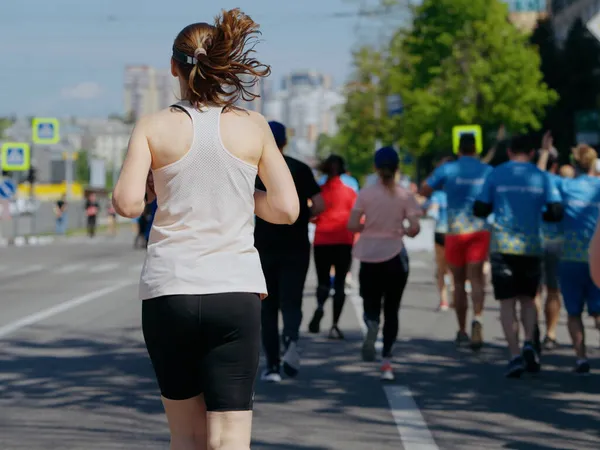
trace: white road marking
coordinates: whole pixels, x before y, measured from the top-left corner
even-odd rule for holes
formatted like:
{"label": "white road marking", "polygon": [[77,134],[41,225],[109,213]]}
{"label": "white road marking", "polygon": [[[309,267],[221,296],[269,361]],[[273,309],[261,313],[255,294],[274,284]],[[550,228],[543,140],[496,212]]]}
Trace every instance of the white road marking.
{"label": "white road marking", "polygon": [[[407,386],[392,385],[383,387],[398,431],[404,448],[404,450],[439,450],[427,425],[414,399],[410,390]],[[357,317],[363,335],[365,335],[367,330],[363,318],[363,312],[362,299],[354,293],[350,295],[350,299]],[[381,351],[382,343],[378,340],[377,347],[377,352]]]}
{"label": "white road marking", "polygon": [[54,269],[54,273],[59,274],[69,274],[81,269],[81,264],[69,264],[64,266],[63,266],[55,270]]}
{"label": "white road marking", "polygon": [[140,264],[135,264],[129,267],[129,271],[138,275],[140,275],[143,265],[142,263],[138,263]]}
{"label": "white road marking", "polygon": [[392,385],[383,387],[394,419],[405,450],[439,450],[413,397],[409,388],[405,386]]}
{"label": "white road marking", "polygon": [[429,264],[424,261],[418,260],[416,261],[410,261],[410,268],[413,269],[424,269],[429,268],[434,266],[434,263]]}
{"label": "white road marking", "polygon": [[112,293],[135,283],[129,280],[117,283],[105,288],[97,290],[64,302],[49,308],[30,315],[1,327],[0,328],[0,339],[23,328],[37,323],[74,308]]}
{"label": "white road marking", "polygon": [[101,273],[113,270],[119,267],[119,263],[106,263],[104,264],[100,264],[94,267],[89,271],[92,273]]}
{"label": "white road marking", "polygon": [[42,265],[32,265],[27,267],[26,267],[12,271],[7,272],[6,275],[10,277],[26,275],[35,273],[41,271],[46,267]]}

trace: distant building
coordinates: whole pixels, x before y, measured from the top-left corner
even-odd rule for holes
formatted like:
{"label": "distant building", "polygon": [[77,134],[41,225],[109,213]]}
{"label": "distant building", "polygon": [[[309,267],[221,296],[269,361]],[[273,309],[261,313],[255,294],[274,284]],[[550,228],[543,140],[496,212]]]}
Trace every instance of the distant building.
{"label": "distant building", "polygon": [[[265,114],[265,104],[268,100],[269,94],[269,85],[267,80],[263,78],[259,78],[254,86],[247,86],[247,90],[251,93],[260,96],[252,100],[245,100],[240,98],[236,105],[245,109]],[[241,79],[247,83],[249,83],[252,77],[242,76]]]}
{"label": "distant building", "polygon": [[552,19],[557,39],[561,44],[565,41],[571,28],[577,19],[581,19],[585,24],[595,16],[600,10],[600,0],[552,0],[551,5]]}
{"label": "distant building", "polygon": [[516,27],[525,31],[530,31],[534,29],[538,21],[543,18],[548,16],[549,8],[548,0],[503,0],[509,5],[509,18]]}
{"label": "distant building", "polygon": [[127,66],[125,70],[124,95],[124,109],[126,117],[134,119],[144,115],[150,114],[167,107],[177,101],[179,97],[179,88],[177,80],[167,70],[161,70],[148,66]]}
{"label": "distant building", "polygon": [[339,92],[332,88],[332,81],[329,76],[313,71],[299,71],[288,75],[283,79],[282,90],[272,95],[265,106],[265,114],[268,120],[277,120],[283,122],[288,129],[288,137],[289,141],[288,154],[299,158],[309,163],[315,163],[317,141],[320,134],[327,134],[331,135],[337,133],[337,114],[344,102],[344,97]]}

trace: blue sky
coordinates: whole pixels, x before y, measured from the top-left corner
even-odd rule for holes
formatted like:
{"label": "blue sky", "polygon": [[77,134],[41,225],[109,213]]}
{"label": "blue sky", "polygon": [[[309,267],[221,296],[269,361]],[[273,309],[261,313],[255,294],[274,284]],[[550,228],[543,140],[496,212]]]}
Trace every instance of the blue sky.
{"label": "blue sky", "polygon": [[211,21],[221,8],[240,7],[262,26],[264,42],[258,47],[258,57],[273,68],[272,80],[278,86],[281,75],[295,69],[315,69],[332,75],[337,83],[343,82],[350,73],[351,50],[359,44],[360,35],[356,33],[357,18],[326,18],[331,13],[356,11],[360,2],[349,0],[242,0],[232,1],[186,0],[51,0],[5,0],[0,17],[0,116],[13,114],[54,116],[75,115],[99,117],[122,112],[123,73],[125,64],[146,64],[167,69],[173,37],[187,24],[199,21]]}

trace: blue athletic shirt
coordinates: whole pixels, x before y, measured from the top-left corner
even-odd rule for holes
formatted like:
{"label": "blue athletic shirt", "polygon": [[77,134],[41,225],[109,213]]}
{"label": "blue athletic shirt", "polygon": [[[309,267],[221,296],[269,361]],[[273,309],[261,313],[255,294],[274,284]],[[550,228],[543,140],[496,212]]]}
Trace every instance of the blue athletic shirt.
{"label": "blue athletic shirt", "polygon": [[570,261],[587,262],[589,243],[594,233],[600,206],[600,179],[587,175],[581,175],[573,179],[567,178],[561,179],[558,183],[558,189],[563,199],[564,213],[562,224],[564,235],[564,243],[561,258]]}
{"label": "blue athletic shirt", "polygon": [[482,163],[478,158],[467,156],[462,156],[458,160],[444,164],[436,169],[426,181],[427,185],[436,190],[443,189],[447,195],[448,234],[466,234],[486,230],[486,225],[485,221],[473,215],[473,205],[483,186],[487,175],[493,170],[489,165]]}
{"label": "blue athletic shirt", "polygon": [[545,206],[549,203],[557,203],[561,202],[560,194],[546,173],[537,168],[534,164],[522,162],[509,161],[498,166],[489,175],[477,200],[493,206],[494,221],[492,226],[493,232],[491,246],[491,252],[507,254],[536,256],[542,254],[542,246],[541,229],[543,221],[542,217]]}
{"label": "blue athletic shirt", "polygon": [[447,210],[448,206],[447,201],[447,196],[444,191],[438,190],[440,191],[434,191],[428,203],[430,205],[437,205],[436,223],[435,232],[438,233],[448,233],[448,214]]}
{"label": "blue athletic shirt", "polygon": [[[549,222],[543,222],[542,227],[542,234],[545,241],[548,241],[562,239],[563,235],[562,226],[561,222],[557,223]],[[555,189],[559,189],[559,185],[563,179],[556,174],[548,173],[550,180],[555,188]]]}

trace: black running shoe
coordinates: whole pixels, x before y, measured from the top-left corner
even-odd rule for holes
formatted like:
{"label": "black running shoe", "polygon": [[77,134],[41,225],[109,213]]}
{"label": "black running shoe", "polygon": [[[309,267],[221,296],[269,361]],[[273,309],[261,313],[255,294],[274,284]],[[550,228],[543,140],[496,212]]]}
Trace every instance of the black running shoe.
{"label": "black running shoe", "polygon": [[324,314],[323,309],[319,308],[318,307],[315,311],[308,328],[310,333],[315,333],[315,334],[320,332],[320,323],[322,319]]}
{"label": "black running shoe", "polygon": [[473,320],[472,323],[470,346],[473,351],[477,351],[481,349],[483,345],[483,327],[480,321],[477,320]]}
{"label": "black running shoe", "polygon": [[522,356],[525,362],[525,368],[527,372],[532,373],[540,373],[541,367],[539,355],[535,349],[533,343],[527,341],[524,345],[522,352]]}
{"label": "black running shoe", "polygon": [[469,345],[470,343],[470,338],[467,333],[458,331],[456,336],[455,343],[457,347],[465,347]]}
{"label": "black running shoe", "polygon": [[591,368],[589,363],[586,359],[581,361],[576,362],[576,366],[573,371],[575,374],[582,375],[588,375],[590,372]]}
{"label": "black running shoe", "polygon": [[337,325],[333,325],[330,330],[329,334],[328,339],[333,340],[344,340],[345,338],[344,334],[341,331]]}
{"label": "black running shoe", "polygon": [[534,331],[533,344],[533,346],[538,355],[542,355],[542,348],[541,335],[539,327],[540,326],[536,324]]}
{"label": "black running shoe", "polygon": [[546,336],[543,341],[542,348],[547,351],[551,351],[556,350],[559,346],[559,345],[556,339],[553,339],[548,336]]}
{"label": "black running shoe", "polygon": [[524,373],[525,369],[525,364],[522,356],[517,356],[509,361],[505,371],[505,376],[508,378],[520,378],[523,373]]}

